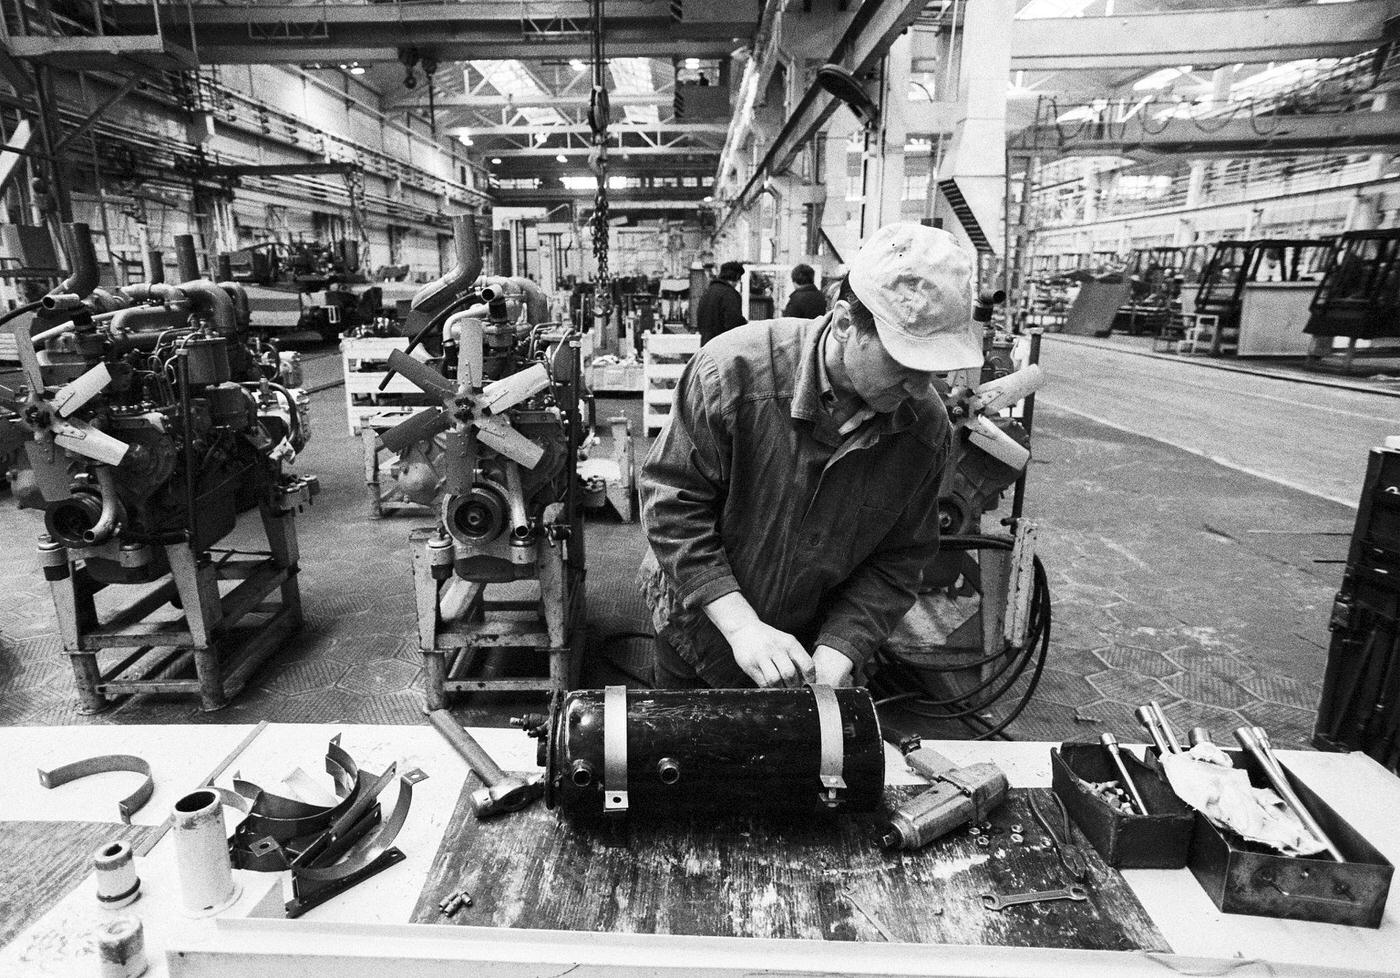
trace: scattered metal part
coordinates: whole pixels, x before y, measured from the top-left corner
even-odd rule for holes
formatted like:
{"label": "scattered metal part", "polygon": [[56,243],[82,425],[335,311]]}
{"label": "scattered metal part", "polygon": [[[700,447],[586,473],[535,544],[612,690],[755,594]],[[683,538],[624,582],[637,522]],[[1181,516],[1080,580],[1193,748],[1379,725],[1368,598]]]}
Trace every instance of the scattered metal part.
{"label": "scattered metal part", "polygon": [[428,779],[429,775],[420,768],[414,767],[402,772],[401,777],[407,779],[412,785]]}
{"label": "scattered metal part", "polygon": [[439,907],[441,913],[451,916],[463,908],[472,906],[473,900],[470,894],[465,890],[458,890],[450,894],[440,902]]}
{"label": "scattered metal part", "polygon": [[1073,901],[1087,901],[1087,890],[1081,885],[1073,885],[1067,888],[1054,890],[1016,894],[1002,895],[988,893],[980,895],[984,906],[988,910],[1001,912],[1013,906],[1036,903],[1066,900]]}
{"label": "scattered metal part", "polygon": [[973,836],[977,836],[981,834],[981,830],[978,826],[974,825],[969,827],[969,834]]}
{"label": "scattered metal part", "polygon": [[1072,719],[1078,723],[1093,723],[1100,724],[1106,722],[1101,718],[1082,714],[1076,707]]}
{"label": "scattered metal part", "polygon": [[1076,883],[1082,883],[1087,878],[1089,863],[1084,851],[1072,842],[1071,822],[1063,801],[1060,796],[1052,791],[1049,796],[1057,811],[1058,819],[1053,823],[1042,809],[1036,792],[1027,793],[1028,805],[1034,818],[1046,833],[1050,843],[1064,869]]}
{"label": "scattered metal part", "polygon": [[1023,842],[1023,836],[1019,833],[1013,832],[1010,836],[1010,840],[1014,843],[1019,844]]}
{"label": "scattered metal part", "polygon": [[989,821],[983,821],[980,826],[982,830],[990,830],[992,827],[992,823]]}
{"label": "scattered metal part", "polygon": [[871,913],[847,890],[842,890],[841,895],[849,904],[868,920],[887,942],[897,943],[897,939],[890,930]]}
{"label": "scattered metal part", "polygon": [[1201,743],[1213,743],[1212,737],[1209,730],[1202,726],[1197,726],[1191,728],[1188,734],[1188,742],[1191,747],[1194,747]]}
{"label": "scattered metal part", "polygon": [[90,757],[50,770],[38,769],[40,785],[50,789],[99,773],[126,772],[143,775],[144,779],[138,787],[118,804],[121,821],[130,825],[132,816],[143,807],[153,794],[154,786],[149,763],[136,755],[113,754]]}
{"label": "scattered metal part", "polygon": [[1015,823],[1010,826],[1010,831],[1013,833],[1023,833],[1023,826],[1019,823]]}
{"label": "scattered metal part", "polygon": [[1149,705],[1143,705],[1136,708],[1135,715],[1141,725],[1150,737],[1160,756],[1173,752],[1167,739],[1166,734],[1159,725],[1155,713]]}
{"label": "scattered metal part", "polygon": [[136,873],[130,845],[124,841],[114,841],[97,849],[93,858],[97,900],[102,907],[112,909],[128,905],[139,898],[141,883]]}
{"label": "scattered metal part", "polygon": [[991,841],[987,835],[979,835],[976,839],[978,845],[984,847],[989,846]]}

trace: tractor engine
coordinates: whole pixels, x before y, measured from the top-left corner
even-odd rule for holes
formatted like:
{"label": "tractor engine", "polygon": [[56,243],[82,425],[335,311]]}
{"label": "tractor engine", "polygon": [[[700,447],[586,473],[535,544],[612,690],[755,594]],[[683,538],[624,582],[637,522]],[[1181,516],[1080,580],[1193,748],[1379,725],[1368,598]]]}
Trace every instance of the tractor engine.
{"label": "tractor engine", "polygon": [[206,549],[232,530],[238,513],[255,505],[263,494],[311,496],[316,483],[282,474],[310,438],[306,393],[285,386],[278,351],[250,336],[247,302],[239,285],[196,280],[173,286],[146,283],[108,291],[96,289],[96,258],[85,225],[65,227],[74,274],[13,329],[24,375],[24,387],[12,394],[0,389],[10,413],[0,418],[0,456],[14,454],[9,475],[19,507],[41,509],[53,551],[83,559],[89,575],[108,584],[153,581],[169,570],[162,546],[187,539],[196,550]]}
{"label": "tractor engine", "polygon": [[444,406],[423,411],[382,435],[382,446],[400,455],[391,469],[400,495],[439,510],[443,531],[434,553],[435,566],[450,567],[463,580],[484,583],[509,581],[536,575],[537,542],[545,535],[565,533],[562,512],[574,479],[572,427],[577,421],[576,355],[568,328],[543,322],[549,310],[543,296],[529,280],[486,277],[474,284],[475,299],[442,322],[442,372],[397,350],[388,364],[426,392],[441,396]]}

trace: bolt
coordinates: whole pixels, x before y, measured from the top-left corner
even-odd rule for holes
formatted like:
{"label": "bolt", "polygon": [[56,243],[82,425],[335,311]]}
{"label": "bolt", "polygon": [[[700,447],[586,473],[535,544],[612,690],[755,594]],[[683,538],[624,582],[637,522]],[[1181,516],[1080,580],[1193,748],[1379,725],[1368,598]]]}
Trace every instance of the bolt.
{"label": "bolt", "polygon": [[1023,836],[1019,833],[1013,832],[1010,836],[1011,841],[1018,844],[1023,841]]}
{"label": "bolt", "polygon": [[1024,827],[1018,823],[1013,825],[1009,828],[1012,833],[1022,833]]}
{"label": "bolt", "polygon": [[990,837],[983,835],[977,837],[977,844],[980,846],[985,847],[990,845]]}
{"label": "bolt", "polygon": [[981,831],[975,824],[968,829],[970,834],[975,837],[981,834]]}

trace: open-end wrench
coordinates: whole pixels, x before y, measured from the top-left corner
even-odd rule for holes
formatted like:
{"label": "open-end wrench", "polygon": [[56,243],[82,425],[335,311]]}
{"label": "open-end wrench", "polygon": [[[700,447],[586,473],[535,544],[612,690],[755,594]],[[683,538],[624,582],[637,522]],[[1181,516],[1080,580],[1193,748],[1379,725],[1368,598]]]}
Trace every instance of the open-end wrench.
{"label": "open-end wrench", "polygon": [[1007,908],[1016,905],[1063,900],[1082,901],[1087,900],[1087,891],[1083,886],[1073,885],[1064,889],[1008,895],[982,894],[981,898],[985,908],[992,911],[1003,911]]}

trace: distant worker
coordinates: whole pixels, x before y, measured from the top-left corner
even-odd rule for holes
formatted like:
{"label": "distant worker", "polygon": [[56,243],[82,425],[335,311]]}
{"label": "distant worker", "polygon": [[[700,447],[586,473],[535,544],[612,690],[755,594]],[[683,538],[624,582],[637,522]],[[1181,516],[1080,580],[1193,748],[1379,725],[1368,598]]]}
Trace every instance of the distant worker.
{"label": "distant worker", "polygon": [[741,300],[737,287],[745,271],[743,263],[736,261],[722,263],[718,278],[711,283],[701,298],[697,313],[697,329],[703,346],[719,335],[737,326],[744,325],[747,321],[742,312]]}
{"label": "distant worker", "polygon": [[791,272],[791,279],[796,287],[789,297],[782,313],[782,317],[809,319],[821,317],[826,314],[826,301],[821,291],[814,285],[815,275],[812,267],[804,263],[795,265]]}

